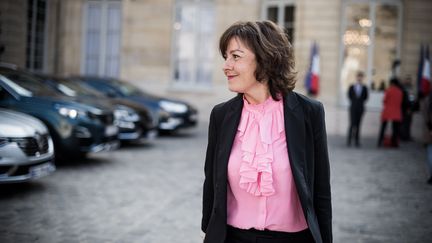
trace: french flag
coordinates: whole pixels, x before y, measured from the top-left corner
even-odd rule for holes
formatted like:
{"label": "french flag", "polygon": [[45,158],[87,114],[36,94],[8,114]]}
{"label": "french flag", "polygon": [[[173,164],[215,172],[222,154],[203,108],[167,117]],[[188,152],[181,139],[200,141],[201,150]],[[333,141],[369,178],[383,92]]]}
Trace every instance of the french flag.
{"label": "french flag", "polygon": [[420,62],[419,61],[418,77],[418,93],[423,96],[428,95],[431,90],[431,82],[430,62],[429,55],[429,46],[423,47],[423,44],[421,47]]}
{"label": "french flag", "polygon": [[319,71],[320,61],[317,44],[314,42],[312,46],[312,48],[310,60],[310,64],[309,68],[308,73],[306,76],[305,83],[306,89],[309,95],[318,95],[319,91]]}

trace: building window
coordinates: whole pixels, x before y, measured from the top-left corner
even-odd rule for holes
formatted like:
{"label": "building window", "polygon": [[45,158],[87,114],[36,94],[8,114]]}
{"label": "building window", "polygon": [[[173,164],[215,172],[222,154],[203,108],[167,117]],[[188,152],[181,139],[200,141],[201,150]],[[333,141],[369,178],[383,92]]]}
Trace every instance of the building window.
{"label": "building window", "polygon": [[177,1],[175,8],[175,20],[173,26],[174,31],[173,46],[173,65],[172,77],[174,87],[206,87],[210,86],[212,79],[212,73],[214,56],[213,43],[215,28],[215,13],[213,1]]}
{"label": "building window", "polygon": [[27,37],[26,44],[27,42],[26,51],[26,68],[30,70],[37,71],[43,71],[44,65],[45,44],[47,7],[46,0],[28,0],[27,17]]}
{"label": "building window", "polygon": [[84,8],[85,16],[83,50],[82,73],[89,75],[103,76],[118,77],[120,70],[120,49],[121,27],[121,1],[112,1],[100,0],[98,1],[87,1]]}
{"label": "building window", "polygon": [[295,28],[295,6],[293,1],[279,0],[269,0],[263,2],[263,19],[270,20],[274,22],[283,28],[289,39],[292,44],[294,42]]}
{"label": "building window", "polygon": [[367,2],[347,1],[343,3],[342,26],[343,29],[341,38],[342,40],[340,82],[341,96],[346,104],[346,90],[355,80],[356,71],[361,71],[365,72],[365,83],[371,90],[371,95],[368,104],[369,108],[381,108],[382,102],[382,89],[388,86],[389,79],[393,74],[392,65],[398,58],[399,60],[402,16],[401,12],[402,8],[401,2],[397,1],[390,3],[387,1],[380,0]]}

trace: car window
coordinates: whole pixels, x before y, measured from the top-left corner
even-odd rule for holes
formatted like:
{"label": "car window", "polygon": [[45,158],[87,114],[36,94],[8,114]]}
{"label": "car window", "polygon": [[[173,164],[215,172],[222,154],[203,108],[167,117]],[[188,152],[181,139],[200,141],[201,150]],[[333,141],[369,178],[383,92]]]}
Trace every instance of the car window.
{"label": "car window", "polygon": [[3,77],[6,77],[6,80],[2,80],[7,84],[19,94],[25,96],[56,96],[57,94],[55,91],[45,85],[36,77],[32,75],[26,73],[13,70],[4,70],[2,69],[0,73]]}
{"label": "car window", "polygon": [[130,84],[125,82],[122,82],[115,80],[110,81],[117,87],[124,97],[125,96],[129,96],[142,95],[143,93],[140,89]]}
{"label": "car window", "polygon": [[84,81],[86,82],[85,84],[93,90],[95,90],[102,93],[106,96],[111,97],[118,97],[124,95],[116,89],[105,83],[88,81]]}
{"label": "car window", "polygon": [[62,84],[57,84],[56,87],[64,94],[68,96],[70,96],[74,97],[78,95],[77,92],[76,92],[72,89],[66,85]]}
{"label": "car window", "polygon": [[22,87],[21,87],[6,77],[2,75],[0,75],[0,80],[1,80],[8,86],[20,95],[25,96],[32,96],[32,92]]}
{"label": "car window", "polygon": [[57,79],[56,81],[59,89],[64,93],[68,93],[69,96],[99,96],[97,97],[103,96],[101,93],[82,84],[78,81],[71,80],[67,79]]}

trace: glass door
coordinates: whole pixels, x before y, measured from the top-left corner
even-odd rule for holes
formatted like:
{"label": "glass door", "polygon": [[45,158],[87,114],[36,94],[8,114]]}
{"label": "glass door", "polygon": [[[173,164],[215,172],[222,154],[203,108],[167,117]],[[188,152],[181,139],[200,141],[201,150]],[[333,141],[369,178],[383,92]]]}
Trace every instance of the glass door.
{"label": "glass door", "polygon": [[211,86],[213,65],[215,53],[213,46],[213,42],[215,29],[215,11],[213,1],[177,1],[175,9],[175,21],[173,25],[174,32],[173,45],[172,71],[173,87],[180,89],[188,89],[207,88]]}
{"label": "glass door", "polygon": [[104,0],[102,1],[87,1],[84,7],[85,9],[85,14],[83,42],[83,58],[81,70],[83,74],[101,76],[119,77],[120,68],[120,49],[121,27],[121,2],[117,0],[110,1]]}
{"label": "glass door", "polygon": [[27,30],[26,63],[26,68],[32,71],[44,71],[45,63],[46,28],[47,8],[47,4],[46,0],[28,0],[27,21]]}
{"label": "glass door", "polygon": [[357,71],[361,71],[365,73],[364,83],[369,89],[369,99],[366,106],[370,109],[381,110],[382,105],[383,91],[388,85],[389,80],[394,73],[393,67],[393,63],[399,59],[400,52],[399,48],[401,35],[401,11],[402,7],[400,1],[347,1],[343,3],[342,28],[342,42],[340,60],[340,92],[341,102],[344,106],[348,104],[347,93],[349,86],[355,82],[355,75]]}

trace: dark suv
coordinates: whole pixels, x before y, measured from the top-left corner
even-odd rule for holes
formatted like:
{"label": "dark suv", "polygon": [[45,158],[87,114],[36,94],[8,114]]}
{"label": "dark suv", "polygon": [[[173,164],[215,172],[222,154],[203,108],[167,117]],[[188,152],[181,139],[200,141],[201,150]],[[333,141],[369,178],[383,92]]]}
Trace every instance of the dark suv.
{"label": "dark suv", "polygon": [[115,123],[119,128],[119,139],[122,141],[148,141],[154,139],[157,135],[157,125],[158,117],[156,117],[146,108],[129,101],[110,98],[105,96],[104,94],[90,88],[81,82],[78,82],[67,78],[42,75],[37,75],[43,80],[44,84],[52,88],[58,92],[69,97],[73,97],[79,101],[85,103],[96,101],[103,102],[108,105],[114,107]]}
{"label": "dark suv", "polygon": [[57,158],[81,157],[90,152],[96,152],[114,149],[119,146],[118,135],[118,127],[113,124],[114,118],[113,110],[109,107],[88,103],[84,104],[76,101],[68,97],[60,95],[56,92],[43,86],[38,78],[28,72],[0,66],[0,106],[32,115],[41,120],[48,128],[54,143],[55,152]]}
{"label": "dark suv", "polygon": [[159,130],[164,131],[175,131],[179,129],[196,127],[198,120],[198,112],[196,108],[189,104],[183,101],[162,97],[150,94],[135,86],[127,82],[112,78],[88,77],[75,77],[76,80],[83,82],[87,85],[105,94],[106,96],[118,99],[126,100],[148,108],[159,114]]}

